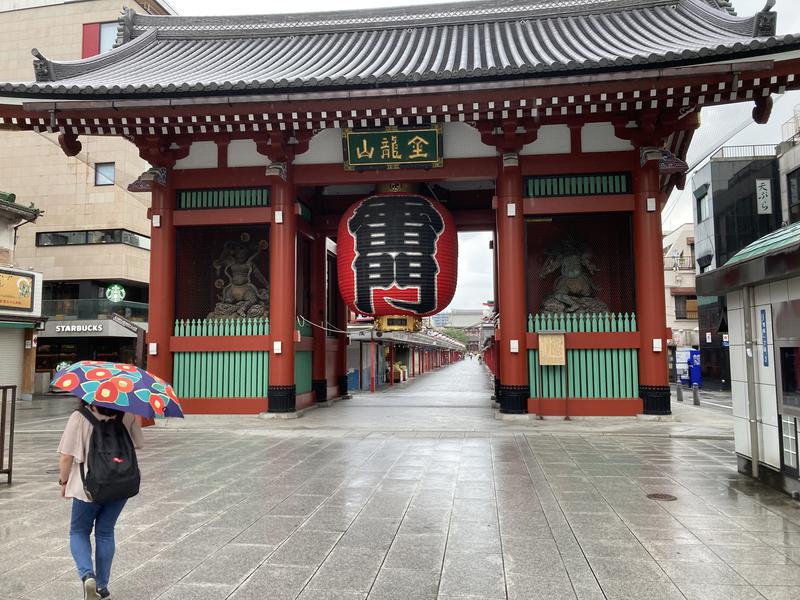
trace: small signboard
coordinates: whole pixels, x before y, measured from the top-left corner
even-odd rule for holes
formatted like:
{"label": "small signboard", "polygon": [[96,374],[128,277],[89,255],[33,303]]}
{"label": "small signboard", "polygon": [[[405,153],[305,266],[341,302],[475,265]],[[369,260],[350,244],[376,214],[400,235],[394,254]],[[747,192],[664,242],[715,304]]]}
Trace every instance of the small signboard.
{"label": "small signboard", "polygon": [[706,342],[707,343],[711,343],[712,341],[712,336],[711,332],[706,332],[705,336]]}
{"label": "small signboard", "polygon": [[563,333],[539,333],[539,364],[545,366],[549,366],[566,365],[565,337]]}
{"label": "small signboard", "polygon": [[756,192],[757,214],[763,214],[765,215],[773,213],[772,202],[772,194],[771,179],[756,179]]}
{"label": "small signboard", "polygon": [[769,366],[769,351],[768,346],[767,325],[766,310],[761,308],[760,312],[762,347],[762,354],[763,366]]}
{"label": "small signboard", "polygon": [[344,165],[345,170],[419,168],[437,168],[443,166],[443,149],[440,123],[424,127],[412,128],[400,128],[392,127],[376,130],[363,130],[343,129]]}
{"label": "small signboard", "polygon": [[725,347],[729,347],[730,345],[729,338],[729,334],[723,334],[722,337],[722,346]]}
{"label": "small signboard", "polygon": [[34,279],[31,275],[24,273],[14,271],[0,270],[0,308],[4,308],[19,311],[33,312]]}

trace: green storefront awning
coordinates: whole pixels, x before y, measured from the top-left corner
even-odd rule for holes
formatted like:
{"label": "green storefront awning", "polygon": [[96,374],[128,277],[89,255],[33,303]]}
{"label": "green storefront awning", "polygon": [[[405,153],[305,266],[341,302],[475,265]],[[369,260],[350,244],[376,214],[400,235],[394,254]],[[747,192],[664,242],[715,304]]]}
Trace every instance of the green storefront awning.
{"label": "green storefront awning", "polygon": [[9,329],[33,329],[36,323],[30,322],[4,321],[0,321],[0,329],[4,328]]}

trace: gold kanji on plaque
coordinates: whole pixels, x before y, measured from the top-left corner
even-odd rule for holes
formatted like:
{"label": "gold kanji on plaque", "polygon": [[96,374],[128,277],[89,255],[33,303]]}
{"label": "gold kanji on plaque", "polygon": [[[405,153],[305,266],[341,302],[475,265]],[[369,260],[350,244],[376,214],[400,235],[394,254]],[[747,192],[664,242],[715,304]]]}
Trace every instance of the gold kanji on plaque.
{"label": "gold kanji on plaque", "polygon": [[412,150],[408,157],[409,159],[424,158],[428,157],[428,151],[423,151],[423,147],[429,145],[429,142],[420,136],[418,135],[408,141],[407,145],[411,146]]}
{"label": "gold kanji on plaque", "polygon": [[387,137],[386,136],[381,139],[381,159],[402,160],[403,157],[399,150],[398,140],[396,135],[392,135]]}
{"label": "gold kanji on plaque", "polygon": [[365,158],[372,159],[374,154],[375,149],[367,144],[368,142],[365,138],[362,142],[362,146],[356,148],[356,154],[358,159],[363,159]]}

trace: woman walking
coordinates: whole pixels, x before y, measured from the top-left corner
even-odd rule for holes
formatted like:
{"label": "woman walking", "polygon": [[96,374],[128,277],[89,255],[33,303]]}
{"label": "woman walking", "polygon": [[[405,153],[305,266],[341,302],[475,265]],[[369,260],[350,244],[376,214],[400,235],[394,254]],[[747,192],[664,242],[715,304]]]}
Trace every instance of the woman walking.
{"label": "woman walking", "polygon": [[[114,531],[117,520],[127,501],[127,497],[99,502],[92,501],[85,487],[86,463],[92,469],[91,460],[87,461],[91,447],[97,447],[98,439],[91,439],[97,424],[117,420],[125,427],[119,429],[132,443],[134,448],[141,448],[143,440],[142,431],[134,415],[99,406],[87,405],[73,412],[67,424],[58,447],[60,476],[59,483],[62,497],[72,500],[70,535],[70,548],[83,586],[84,600],[110,599],[108,586],[115,549]],[[90,535],[93,528],[95,533],[95,553],[93,562]],[[111,428],[102,426],[107,444],[108,432]],[[121,462],[125,459],[114,457],[112,461]],[[102,498],[101,494],[96,493],[95,499]]]}

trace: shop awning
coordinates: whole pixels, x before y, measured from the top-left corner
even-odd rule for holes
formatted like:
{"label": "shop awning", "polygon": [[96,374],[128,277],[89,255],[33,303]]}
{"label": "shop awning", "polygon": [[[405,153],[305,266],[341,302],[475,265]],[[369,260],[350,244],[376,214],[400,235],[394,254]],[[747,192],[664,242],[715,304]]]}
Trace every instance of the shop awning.
{"label": "shop awning", "polygon": [[795,223],[770,233],[753,242],[738,252],[723,266],[712,271],[698,275],[695,282],[698,295],[721,295],[740,288],[800,276],[800,223]]}

